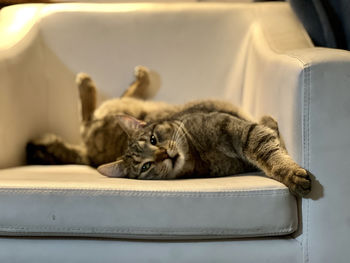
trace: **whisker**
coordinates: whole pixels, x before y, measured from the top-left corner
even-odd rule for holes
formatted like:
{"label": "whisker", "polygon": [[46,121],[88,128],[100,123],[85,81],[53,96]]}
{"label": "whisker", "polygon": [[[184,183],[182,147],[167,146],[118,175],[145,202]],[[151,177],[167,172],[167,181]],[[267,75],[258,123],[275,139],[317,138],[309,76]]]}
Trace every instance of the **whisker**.
{"label": "whisker", "polygon": [[[190,142],[192,142],[192,144],[196,144],[196,146],[203,150],[204,150],[204,147],[203,147],[197,142],[196,141],[193,137],[187,130],[185,127],[185,125],[183,121],[182,120],[180,127],[179,125],[179,130],[180,128],[183,134],[182,138],[181,139],[189,139]],[[185,138],[184,134],[185,136],[186,134],[187,138]]]}
{"label": "whisker", "polygon": [[169,143],[169,148],[170,150],[174,150],[176,146],[176,144],[181,136],[182,137],[183,137],[181,133],[181,127],[182,123],[180,123],[180,124],[177,128],[173,134]]}

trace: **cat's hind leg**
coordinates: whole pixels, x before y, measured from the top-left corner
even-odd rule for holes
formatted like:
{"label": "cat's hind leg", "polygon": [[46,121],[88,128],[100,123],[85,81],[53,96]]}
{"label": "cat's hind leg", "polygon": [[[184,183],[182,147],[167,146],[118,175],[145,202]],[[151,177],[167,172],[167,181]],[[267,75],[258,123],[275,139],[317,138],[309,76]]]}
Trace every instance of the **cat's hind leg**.
{"label": "cat's hind leg", "polygon": [[26,153],[27,163],[32,165],[36,164],[40,165],[65,164],[82,164],[89,165],[89,160],[86,153],[86,149],[82,146],[78,145],[73,145],[66,143],[60,138],[53,134],[46,134],[41,137],[37,139],[31,141],[27,143],[26,149]]}

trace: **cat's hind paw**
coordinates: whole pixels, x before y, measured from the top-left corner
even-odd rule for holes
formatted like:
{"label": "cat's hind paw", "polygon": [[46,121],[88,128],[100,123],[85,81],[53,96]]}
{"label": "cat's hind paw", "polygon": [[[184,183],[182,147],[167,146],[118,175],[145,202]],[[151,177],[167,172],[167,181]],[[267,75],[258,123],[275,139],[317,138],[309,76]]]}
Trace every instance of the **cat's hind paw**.
{"label": "cat's hind paw", "polygon": [[36,165],[42,165],[65,164],[89,164],[89,160],[86,154],[86,151],[84,147],[77,145],[70,145],[66,143],[59,137],[53,134],[44,134],[44,135],[36,139],[29,141],[26,146],[26,152],[27,164]]}
{"label": "cat's hind paw", "polygon": [[58,163],[55,152],[55,148],[57,144],[61,144],[63,142],[56,135],[52,134],[45,134],[39,138],[29,141],[26,146],[26,150],[27,164],[56,164]]}

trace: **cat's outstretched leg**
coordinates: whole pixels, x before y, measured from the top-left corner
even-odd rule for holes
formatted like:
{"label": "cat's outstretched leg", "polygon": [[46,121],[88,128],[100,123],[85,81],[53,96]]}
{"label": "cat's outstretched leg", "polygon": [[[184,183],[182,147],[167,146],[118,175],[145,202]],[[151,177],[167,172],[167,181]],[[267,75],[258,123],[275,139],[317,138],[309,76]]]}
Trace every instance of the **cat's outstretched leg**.
{"label": "cat's outstretched leg", "polygon": [[146,100],[150,97],[150,75],[149,71],[146,67],[142,66],[136,66],[134,70],[134,74],[135,78],[134,82],[130,85],[128,89],[123,93],[121,97],[129,97]]}
{"label": "cat's outstretched leg", "polygon": [[52,164],[82,164],[89,165],[89,160],[87,156],[85,148],[83,146],[73,145],[66,143],[60,138],[53,134],[46,134],[41,137],[37,139],[31,141],[27,144],[26,148],[27,164],[43,164],[47,165]]}
{"label": "cat's outstretched leg", "polygon": [[306,196],[311,190],[311,180],[309,172],[301,167],[291,158],[283,147],[275,131],[265,126],[254,123],[247,126],[242,135],[242,151],[248,160],[261,170],[265,172],[266,175],[283,183],[288,186],[291,192],[302,197]]}

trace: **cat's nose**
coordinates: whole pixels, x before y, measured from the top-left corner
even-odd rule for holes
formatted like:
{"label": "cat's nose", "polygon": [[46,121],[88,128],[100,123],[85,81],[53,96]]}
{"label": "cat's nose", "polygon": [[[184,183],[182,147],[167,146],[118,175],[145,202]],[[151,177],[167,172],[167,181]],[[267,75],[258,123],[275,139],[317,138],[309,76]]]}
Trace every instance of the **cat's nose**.
{"label": "cat's nose", "polygon": [[154,154],[154,158],[156,162],[160,162],[164,160],[169,158],[169,154],[168,156],[166,149],[162,148],[160,148],[156,150]]}

